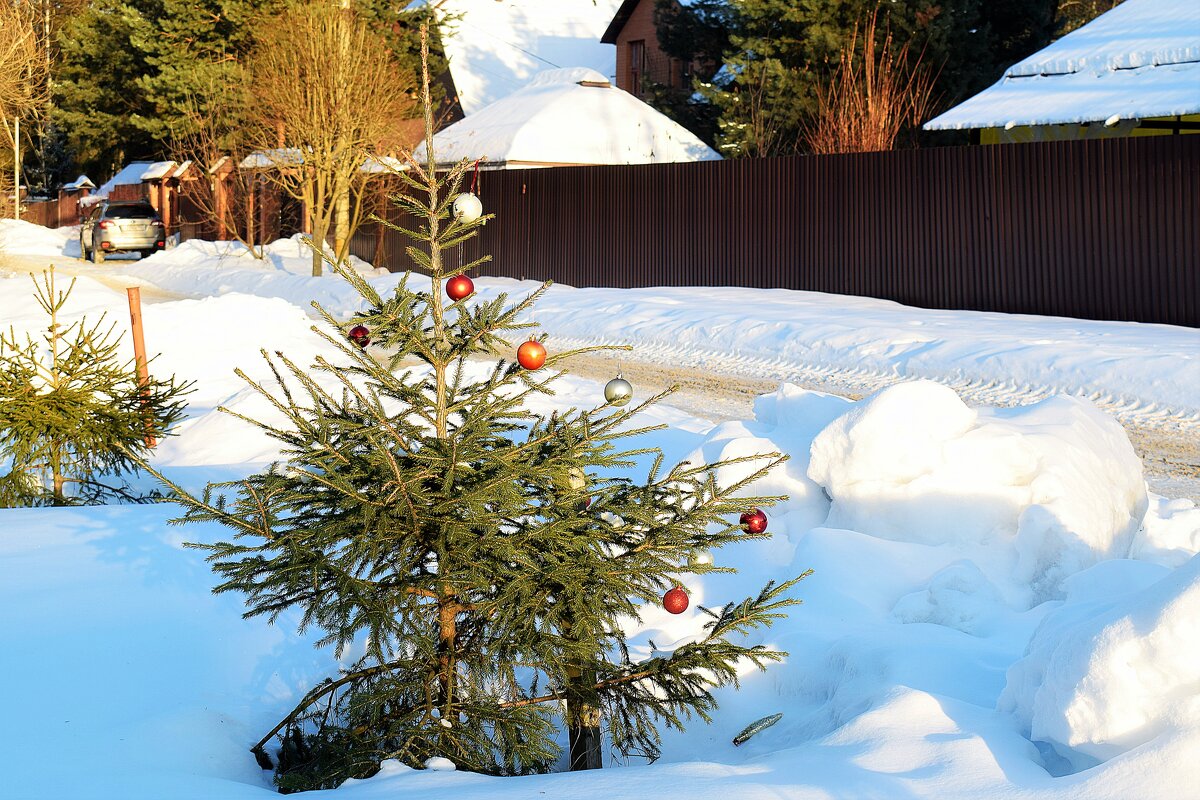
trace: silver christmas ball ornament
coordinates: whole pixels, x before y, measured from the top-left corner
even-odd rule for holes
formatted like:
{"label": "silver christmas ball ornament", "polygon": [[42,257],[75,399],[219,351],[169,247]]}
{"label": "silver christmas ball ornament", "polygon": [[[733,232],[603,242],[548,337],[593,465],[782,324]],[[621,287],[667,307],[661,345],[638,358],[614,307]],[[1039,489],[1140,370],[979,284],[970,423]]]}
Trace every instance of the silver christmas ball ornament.
{"label": "silver christmas ball ornament", "polygon": [[619,407],[624,406],[631,400],[633,392],[633,386],[619,374],[616,378],[611,379],[604,387],[604,396],[607,403]]}
{"label": "silver christmas ball ornament", "polygon": [[453,216],[464,223],[471,223],[479,219],[483,214],[482,204],[478,196],[469,192],[458,194],[452,205]]}
{"label": "silver christmas ball ornament", "polygon": [[577,467],[573,467],[568,470],[568,484],[571,489],[578,490],[587,487],[587,480],[586,475],[582,469]]}

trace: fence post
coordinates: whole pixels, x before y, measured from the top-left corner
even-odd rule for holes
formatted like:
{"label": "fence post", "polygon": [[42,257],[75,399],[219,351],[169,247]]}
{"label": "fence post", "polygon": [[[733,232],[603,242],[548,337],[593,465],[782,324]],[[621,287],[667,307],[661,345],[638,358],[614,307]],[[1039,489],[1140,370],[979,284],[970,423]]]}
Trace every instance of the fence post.
{"label": "fence post", "polygon": [[149,411],[145,406],[148,400],[148,385],[149,381],[148,368],[142,322],[140,291],[139,287],[128,287],[127,292],[131,321],[131,330],[133,341],[136,365],[142,397],[143,407],[147,414],[145,422],[146,429],[145,442],[146,446],[152,448],[156,446],[156,438],[153,433],[153,421]]}

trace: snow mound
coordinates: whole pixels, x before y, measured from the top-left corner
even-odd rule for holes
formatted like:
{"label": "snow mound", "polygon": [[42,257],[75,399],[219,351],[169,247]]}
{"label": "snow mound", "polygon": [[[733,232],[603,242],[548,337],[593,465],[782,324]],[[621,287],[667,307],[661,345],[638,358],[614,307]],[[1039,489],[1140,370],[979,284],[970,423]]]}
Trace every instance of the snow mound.
{"label": "snow mound", "polygon": [[1155,496],[1150,510],[1131,547],[1131,557],[1174,567],[1182,566],[1200,551],[1200,509],[1190,499],[1172,499]]}
{"label": "snow mound", "polygon": [[337,351],[313,330],[314,323],[302,310],[282,300],[238,294],[147,305],[144,309],[147,348],[159,354],[151,361],[150,370],[161,375],[174,374],[182,380],[197,379],[195,391],[187,398],[189,405],[199,409],[215,406],[246,388],[246,381],[235,374],[235,368],[241,368],[253,381],[271,380],[272,375],[262,356],[262,351],[331,355]]}
{"label": "snow mound", "polygon": [[997,610],[1003,607],[1003,596],[974,562],[959,561],[941,570],[931,578],[926,588],[902,597],[892,609],[892,618],[901,623],[929,623],[956,629],[972,635],[988,633],[993,629]]}
{"label": "snow mound", "polygon": [[[312,277],[312,252],[300,234],[264,245],[262,258],[257,258],[240,242],[191,240],[113,271],[148,282],[168,291],[197,296],[237,293],[283,299],[305,310],[314,300],[338,317],[345,317],[360,309],[362,302],[356,291],[343,279],[326,266],[321,277]],[[401,278],[352,256],[349,263],[355,271],[367,278],[381,295],[388,296]]]}
{"label": "snow mound", "polygon": [[64,255],[67,242],[73,238],[78,228],[70,227],[51,229],[22,220],[0,219],[0,253],[11,253],[17,255],[56,256]]}
{"label": "snow mound", "polygon": [[820,433],[813,441],[808,474],[832,499],[827,525],[900,541],[937,545],[993,545],[1002,547],[1014,564],[1012,578],[1031,587],[1031,603],[1057,596],[1062,579],[1107,558],[1125,557],[1147,511],[1148,500],[1140,461],[1119,424],[1082,399],[1055,396],[1027,408],[970,410],[951,389],[925,380],[892,386],[859,403]]}
{"label": "snow mound", "polygon": [[[1068,603],[1048,616],[1032,637],[1026,656],[1011,667],[997,708],[1015,713],[1033,740],[1048,744],[1072,771],[1088,768],[1152,741],[1161,734],[1200,728],[1200,613],[1200,557],[1194,557],[1185,566],[1168,573],[1164,567],[1143,564],[1139,576],[1119,562],[1110,562],[1070,580]],[[1077,588],[1084,599],[1073,603]],[[1115,600],[1110,595],[1125,592]]]}

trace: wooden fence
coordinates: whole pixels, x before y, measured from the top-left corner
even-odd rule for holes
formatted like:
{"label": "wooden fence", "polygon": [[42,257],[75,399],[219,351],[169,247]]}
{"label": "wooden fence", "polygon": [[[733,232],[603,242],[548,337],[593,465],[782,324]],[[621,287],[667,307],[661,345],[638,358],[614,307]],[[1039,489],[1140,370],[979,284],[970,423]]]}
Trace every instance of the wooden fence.
{"label": "wooden fence", "polygon": [[[494,258],[479,274],[554,281],[577,286],[639,287],[665,285],[776,287],[885,298],[920,307],[967,309],[1200,326],[1200,136],[1178,136],[926,149],[881,153],[678,164],[513,170],[481,173],[479,190],[486,212],[497,215],[461,253],[467,260],[489,252]],[[402,235],[368,224],[352,241],[355,254],[396,271],[410,269]]]}
{"label": "wooden fence", "polygon": [[22,205],[21,218],[29,222],[49,228],[55,228],[78,224],[80,220],[80,202],[82,195],[76,192],[60,192],[58,199],[50,200],[27,201]]}

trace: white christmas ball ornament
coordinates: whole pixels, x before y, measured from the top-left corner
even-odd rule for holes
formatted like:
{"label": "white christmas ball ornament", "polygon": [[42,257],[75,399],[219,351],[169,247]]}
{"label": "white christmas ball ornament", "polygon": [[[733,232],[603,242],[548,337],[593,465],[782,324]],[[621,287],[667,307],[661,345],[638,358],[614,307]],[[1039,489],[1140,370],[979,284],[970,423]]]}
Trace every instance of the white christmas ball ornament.
{"label": "white christmas ball ornament", "polygon": [[606,402],[612,405],[620,407],[626,405],[632,397],[633,391],[633,386],[618,373],[618,376],[607,383],[604,388],[604,395]]}
{"label": "white christmas ball ornament", "polygon": [[481,200],[475,194],[469,192],[459,194],[453,201],[452,208],[454,217],[464,223],[471,223],[479,219],[483,212]]}

